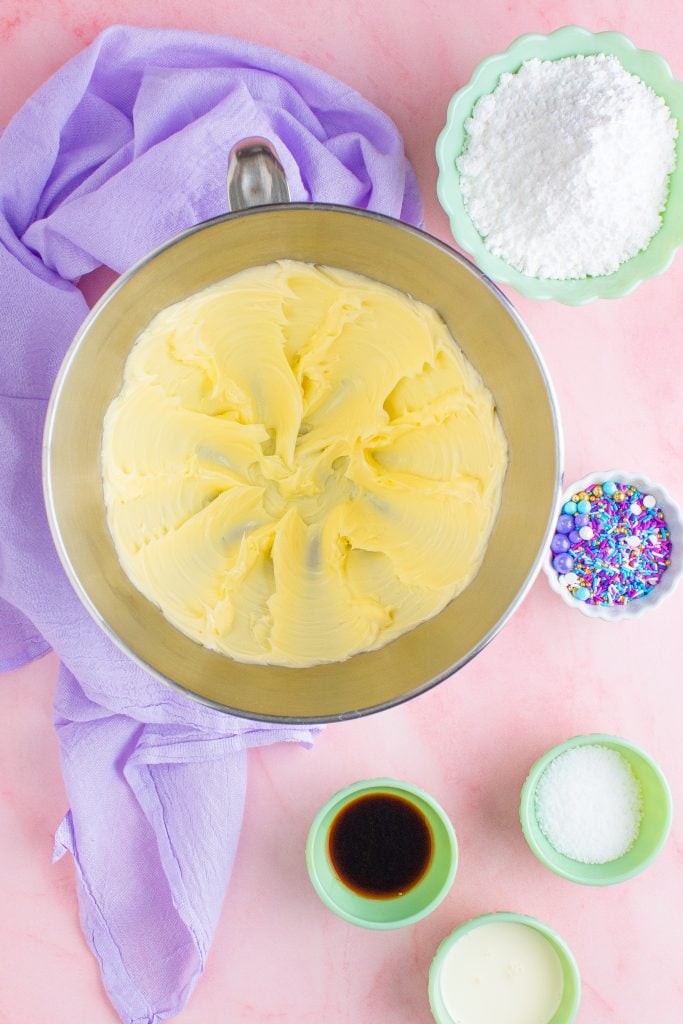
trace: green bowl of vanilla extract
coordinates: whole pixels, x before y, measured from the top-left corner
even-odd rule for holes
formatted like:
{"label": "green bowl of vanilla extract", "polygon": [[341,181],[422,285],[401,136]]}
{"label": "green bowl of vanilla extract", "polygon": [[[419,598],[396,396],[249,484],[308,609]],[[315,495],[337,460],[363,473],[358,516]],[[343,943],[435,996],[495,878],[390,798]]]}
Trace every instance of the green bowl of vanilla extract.
{"label": "green bowl of vanilla extract", "polygon": [[354,783],[332,796],[318,812],[309,831],[306,849],[307,868],[314,888],[327,907],[346,921],[365,928],[384,930],[407,926],[425,917],[440,904],[453,884],[458,864],[458,848],[454,828],[445,812],[430,795],[412,784],[390,778],[375,778]]}
{"label": "green bowl of vanilla extract", "polygon": [[355,782],[334,795],[317,813],[310,828],[306,845],[306,863],[313,888],[326,905],[343,919],[362,928],[384,929],[401,928],[419,921],[439,905],[453,884],[458,866],[458,844],[453,823],[435,800],[417,786],[391,778],[374,778]]}

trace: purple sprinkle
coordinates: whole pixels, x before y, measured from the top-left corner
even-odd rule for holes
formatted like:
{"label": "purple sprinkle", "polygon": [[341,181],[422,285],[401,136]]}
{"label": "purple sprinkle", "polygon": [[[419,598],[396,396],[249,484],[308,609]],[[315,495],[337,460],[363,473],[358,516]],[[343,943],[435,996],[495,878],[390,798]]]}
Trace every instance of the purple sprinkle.
{"label": "purple sprinkle", "polygon": [[568,551],[570,544],[570,538],[565,534],[557,533],[552,539],[550,546],[553,553],[558,554]]}
{"label": "purple sprinkle", "polygon": [[557,523],[556,532],[562,534],[568,534],[574,527],[574,519],[571,515],[563,514],[559,516]]}
{"label": "purple sprinkle", "polygon": [[556,572],[561,575],[571,572],[574,566],[574,559],[570,554],[564,553],[556,555],[553,560],[553,566]]}

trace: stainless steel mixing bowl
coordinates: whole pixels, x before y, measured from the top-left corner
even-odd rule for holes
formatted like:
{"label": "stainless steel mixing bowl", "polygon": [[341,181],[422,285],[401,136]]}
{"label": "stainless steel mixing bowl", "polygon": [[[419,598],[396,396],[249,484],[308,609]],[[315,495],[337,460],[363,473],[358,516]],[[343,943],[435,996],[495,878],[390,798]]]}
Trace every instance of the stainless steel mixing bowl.
{"label": "stainless steel mixing bowl", "polygon": [[[556,406],[548,376],[528,331],[501,292],[466,259],[436,239],[395,219],[344,207],[312,203],[256,206],[207,221],[167,242],[120,278],[93,309],[71,345],[53,389],[44,436],[44,487],[48,514],[57,549],[72,583],[92,617],[126,653],[159,678],[203,702],[238,715],[273,721],[332,721],[366,714],[406,701],[454,673],[486,645],[515,610],[535,577],[552,528],[561,472],[561,442]],[[124,363],[137,336],[160,310],[238,271],[282,258],[332,265],[371,277],[409,294],[435,308],[493,393],[509,445],[510,457],[500,510],[482,566],[474,581],[439,614],[379,650],[354,656],[347,661],[299,669],[243,664],[206,649],[176,630],[129,580],[119,563],[106,521],[100,470],[102,426],[106,408],[121,388]],[[232,203],[258,202],[265,182],[279,199],[286,198],[275,160],[251,147],[235,158],[229,184]]]}

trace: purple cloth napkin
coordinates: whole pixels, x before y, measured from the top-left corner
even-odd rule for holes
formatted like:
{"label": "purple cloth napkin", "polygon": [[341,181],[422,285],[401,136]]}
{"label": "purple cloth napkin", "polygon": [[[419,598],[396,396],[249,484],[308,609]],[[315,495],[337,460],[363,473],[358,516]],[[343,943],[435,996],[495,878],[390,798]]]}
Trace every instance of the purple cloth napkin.
{"label": "purple cloth napkin", "polygon": [[67,347],[88,309],[74,281],[103,263],[119,272],[173,234],[225,210],[226,155],[236,141],[253,134],[272,140],[285,167],[293,199],[327,201],[365,207],[419,224],[422,204],[398,132],[390,120],[349,88],[313,68],[270,50],[222,37],[184,32],[112,27],[51,78],[24,106],[0,137],[0,299],[4,337],[0,361],[0,669],[13,669],[53,648],[62,659],[54,711],[70,808],[56,834],[55,857],[71,851],[77,867],[82,924],[112,1002],[124,1021],[152,1024],[179,1013],[202,971],[232,867],[243,814],[247,748],[283,740],[311,742],[314,729],[274,727],[219,714],[173,692],[133,664],[100,631],[80,605],[60,565],[48,530],[41,490],[41,437],[50,388]]}

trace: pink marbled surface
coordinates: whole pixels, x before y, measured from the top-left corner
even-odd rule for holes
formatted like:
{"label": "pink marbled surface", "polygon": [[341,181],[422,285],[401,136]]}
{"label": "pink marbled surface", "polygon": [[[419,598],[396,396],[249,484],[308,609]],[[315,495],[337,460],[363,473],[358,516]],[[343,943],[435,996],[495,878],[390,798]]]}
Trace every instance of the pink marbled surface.
{"label": "pink marbled surface", "polygon": [[[552,876],[527,850],[517,822],[518,793],[529,765],[546,747],[580,731],[608,731],[631,738],[657,756],[680,802],[683,783],[681,660],[679,643],[683,588],[652,615],[617,626],[587,619],[565,607],[540,577],[523,606],[491,646],[453,679],[409,704],[371,718],[328,728],[311,752],[283,746],[251,754],[246,818],[235,870],[208,967],[178,1024],[224,1021],[230,1024],[430,1024],[425,975],[440,938],[467,916],[500,908],[535,914],[560,931],[575,951],[585,985],[579,1024],[678,1024],[683,1018],[683,830],[678,822],[662,855],[646,873],[622,886],[588,890]],[[0,0],[1,125],[44,78],[112,22],[175,26],[223,32],[278,47],[342,78],[391,114],[402,132],[426,201],[428,230],[448,240],[447,222],[436,203],[433,147],[451,93],[468,79],[477,62],[525,31],[548,31],[567,23],[624,31],[641,47],[660,51],[683,77],[681,0],[476,0],[308,0],[219,3],[214,0],[113,0],[105,7],[94,0]],[[66,807],[50,710],[56,662],[50,657],[4,677],[0,685],[0,907],[0,1024],[117,1024],[107,999],[79,928],[72,864],[67,857],[50,867],[52,833]],[[683,497],[683,384],[679,351],[683,262],[680,255],[669,272],[616,303],[601,302],[582,309],[534,303],[509,292],[543,350],[558,391],[565,427],[567,478],[610,464],[632,468],[664,483],[679,502]],[[461,862],[454,888],[437,912],[414,927],[391,933],[366,932],[338,920],[319,903],[307,880],[303,856],[307,828],[317,808],[334,790],[357,778],[381,774],[407,778],[431,791],[452,816],[460,840]]]}

